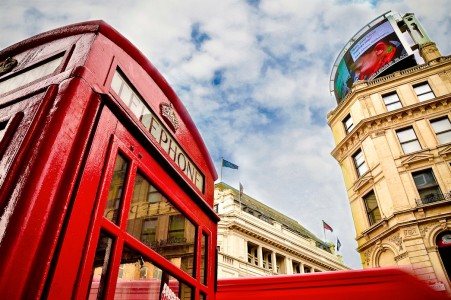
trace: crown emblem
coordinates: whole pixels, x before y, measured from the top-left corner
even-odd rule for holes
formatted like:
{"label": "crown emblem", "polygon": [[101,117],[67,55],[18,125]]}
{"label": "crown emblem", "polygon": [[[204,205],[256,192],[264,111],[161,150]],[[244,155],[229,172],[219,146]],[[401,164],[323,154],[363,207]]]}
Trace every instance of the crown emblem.
{"label": "crown emblem", "polygon": [[165,121],[174,133],[178,128],[179,126],[179,121],[172,105],[172,103],[166,104],[168,103],[161,103],[160,106],[160,111],[161,115]]}
{"label": "crown emblem", "polygon": [[17,60],[10,57],[4,60],[4,61],[0,63],[0,76],[1,76],[11,71],[17,64],[18,63]]}

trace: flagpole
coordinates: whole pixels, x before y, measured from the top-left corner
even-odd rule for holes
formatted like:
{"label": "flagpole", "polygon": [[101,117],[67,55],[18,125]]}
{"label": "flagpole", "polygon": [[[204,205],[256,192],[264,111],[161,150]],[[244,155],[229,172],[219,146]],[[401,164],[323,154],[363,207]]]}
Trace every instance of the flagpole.
{"label": "flagpole", "polygon": [[323,225],[323,230],[324,234],[325,242],[327,242],[325,231],[324,221],[322,219]]}
{"label": "flagpole", "polygon": [[220,182],[222,182],[222,175],[223,163],[223,159],[224,161],[223,157],[221,157],[221,161],[220,176]]}

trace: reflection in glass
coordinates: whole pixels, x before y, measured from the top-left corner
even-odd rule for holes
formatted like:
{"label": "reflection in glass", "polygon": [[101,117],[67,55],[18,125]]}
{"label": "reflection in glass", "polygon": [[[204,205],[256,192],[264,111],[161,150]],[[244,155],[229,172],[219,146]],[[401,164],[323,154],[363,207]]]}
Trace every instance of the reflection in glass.
{"label": "reflection in glass", "polygon": [[117,224],[118,213],[121,201],[122,193],[124,186],[127,168],[128,163],[125,160],[121,155],[118,155],[115,163],[113,175],[108,195],[106,206],[104,212],[104,217],[113,222]]}
{"label": "reflection in glass", "polygon": [[195,228],[195,226],[176,208],[145,178],[139,173],[137,173],[129,213],[127,227],[127,232],[163,256],[177,266],[189,274],[193,276],[194,272]]}
{"label": "reflection in glass", "polygon": [[134,299],[141,299],[158,300],[160,296],[161,283],[163,275],[162,270],[151,263],[151,262],[144,258],[137,252],[127,247],[124,247],[122,254],[118,275],[114,299]]}
{"label": "reflection in glass", "polygon": [[180,282],[175,278],[166,273],[140,254],[127,246],[123,250],[118,275],[114,299],[146,299],[150,300],[169,299],[181,299],[192,300],[192,288]]}
{"label": "reflection in glass", "polygon": [[112,250],[113,240],[103,232],[101,232],[96,250],[93,269],[92,274],[92,279],[89,296],[89,299],[101,299],[105,287],[106,281],[106,276],[108,268],[109,260]]}

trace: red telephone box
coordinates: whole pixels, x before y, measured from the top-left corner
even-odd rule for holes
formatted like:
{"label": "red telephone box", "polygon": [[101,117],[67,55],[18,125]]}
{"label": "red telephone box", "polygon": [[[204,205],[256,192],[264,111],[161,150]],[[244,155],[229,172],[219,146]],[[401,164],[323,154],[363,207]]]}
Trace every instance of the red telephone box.
{"label": "red telephone box", "polygon": [[109,25],[100,20],[68,26],[38,35],[0,51],[0,265],[2,270],[0,293],[4,299],[84,299],[117,298],[136,299],[144,297],[148,299],[214,299],[216,228],[218,218],[212,209],[214,185],[217,174],[206,148],[190,116],[170,86],[140,51]]}

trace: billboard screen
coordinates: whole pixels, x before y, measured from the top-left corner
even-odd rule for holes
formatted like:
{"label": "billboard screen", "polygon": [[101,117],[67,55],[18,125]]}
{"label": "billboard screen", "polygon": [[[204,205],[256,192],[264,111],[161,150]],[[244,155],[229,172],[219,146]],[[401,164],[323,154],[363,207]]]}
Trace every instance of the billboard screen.
{"label": "billboard screen", "polygon": [[410,49],[405,47],[401,41],[402,37],[396,32],[389,19],[384,20],[372,27],[355,41],[343,55],[337,66],[334,82],[334,92],[338,103],[344,98],[351,88],[353,83],[359,80],[370,80],[376,77],[396,63],[412,54]]}

